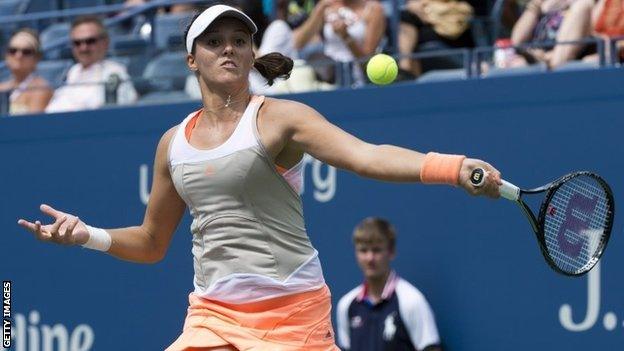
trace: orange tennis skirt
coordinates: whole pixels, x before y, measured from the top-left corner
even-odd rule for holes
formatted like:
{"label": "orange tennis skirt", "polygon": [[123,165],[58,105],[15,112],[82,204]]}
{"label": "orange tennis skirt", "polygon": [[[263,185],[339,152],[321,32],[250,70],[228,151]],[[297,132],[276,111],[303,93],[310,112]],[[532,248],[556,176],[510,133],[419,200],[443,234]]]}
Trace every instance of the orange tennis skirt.
{"label": "orange tennis skirt", "polygon": [[231,345],[239,350],[296,351],[294,350],[330,351],[339,350],[335,343],[331,320],[331,297],[328,287],[324,287],[317,290],[289,295],[246,304],[228,304],[199,297],[191,293],[189,297],[189,306],[182,333],[174,343],[168,347],[165,351],[183,351],[198,348],[214,347]]}

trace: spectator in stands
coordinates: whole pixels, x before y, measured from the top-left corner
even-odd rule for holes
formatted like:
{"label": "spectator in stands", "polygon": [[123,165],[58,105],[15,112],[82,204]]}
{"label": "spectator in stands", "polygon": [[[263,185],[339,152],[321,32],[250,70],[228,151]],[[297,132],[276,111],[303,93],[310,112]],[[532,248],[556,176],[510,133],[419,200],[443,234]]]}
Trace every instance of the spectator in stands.
{"label": "spectator in stands", "polygon": [[[288,12],[288,6],[289,0],[277,0],[275,4],[275,20],[271,22],[265,31],[260,42],[260,46],[257,51],[257,55],[260,56],[273,52],[277,52],[296,60],[299,55],[293,44],[293,31],[286,21]],[[253,69],[250,73],[250,90],[256,94],[271,94],[272,90],[260,73]]]}
{"label": "spectator in stands", "polygon": [[261,44],[258,51],[260,55],[272,52],[277,52],[294,59],[298,58],[298,53],[294,46],[293,37],[293,31],[287,21],[289,0],[276,0],[275,18],[266,29],[261,41]]}
{"label": "spectator in stands", "polygon": [[[593,9],[592,18],[592,27],[595,35],[604,39],[607,48],[611,49],[609,42],[615,38],[624,38],[624,1],[620,0],[599,0],[597,4]],[[620,40],[616,43],[616,48],[617,52],[614,56],[619,57],[620,63],[624,58],[624,41]],[[598,59],[595,56],[589,59]]]}
{"label": "spectator in stands", "polygon": [[[109,44],[109,38],[105,27],[99,18],[90,16],[77,18],[72,24],[70,34],[72,46],[72,51],[77,63],[71,67],[67,74],[66,85],[56,90],[52,99],[45,112],[73,111],[98,108],[107,103],[128,104],[137,100],[137,94],[131,82],[125,66],[117,62],[105,59]],[[113,93],[106,94],[105,83],[112,87]]]}
{"label": "spectator in stands", "polygon": [[433,313],[423,294],[416,288],[398,276],[391,268],[391,262],[395,257],[395,230],[387,220],[372,217],[365,219],[355,227],[353,240],[357,262],[364,275],[364,283],[356,287],[340,299],[337,308],[337,333],[339,345],[345,350],[416,350],[437,351],[441,350],[439,337]]}
{"label": "spectator in stands", "polygon": [[[351,62],[358,59],[362,60],[376,53],[380,46],[386,29],[386,20],[383,8],[379,2],[371,0],[321,0],[304,23],[294,31],[294,46],[297,50],[302,48],[321,31],[324,43],[324,54],[330,59],[337,62]],[[353,65],[353,76],[356,86],[365,83],[365,79],[361,65]]]}
{"label": "spectator in stands", "polygon": [[[623,7],[624,3],[622,0],[576,0],[575,4],[571,7],[570,12],[566,17],[561,29],[561,35],[557,37],[557,41],[573,41],[582,39],[591,36],[603,39],[607,50],[606,54],[610,56],[610,39],[624,36],[624,11]],[[592,53],[586,56],[588,52],[587,45],[568,45],[563,44],[556,45],[548,62],[551,67],[556,67],[562,65],[568,61],[584,57],[584,61],[598,61],[598,54]],[[620,58],[624,55],[623,49],[621,43],[617,48]]]}
{"label": "spectator in stands", "polygon": [[[553,42],[561,39],[561,36],[567,36],[567,31],[558,34],[563,25],[566,14],[573,11],[569,11],[571,6],[576,0],[532,0],[526,5],[525,9],[520,17],[513,27],[511,36],[512,44],[516,46],[532,42]],[[543,47],[526,50],[519,50],[524,56],[517,56],[509,66],[517,66],[540,61],[548,63],[553,54],[552,47]],[[571,24],[568,28],[576,27],[580,29],[579,24],[569,20],[573,17],[568,17],[567,22]]]}
{"label": "spectator in stands", "polygon": [[36,32],[30,29],[25,28],[17,31],[11,37],[5,55],[5,61],[7,66],[11,72],[11,78],[7,81],[0,83],[0,92],[10,93],[8,112],[13,115],[19,114],[43,112],[52,95],[52,90],[45,79],[37,75],[36,70],[37,64],[41,57],[39,37]]}
{"label": "spectator in stands", "polygon": [[[605,42],[605,47],[610,48],[610,39],[624,35],[624,14],[621,0],[558,0],[568,4],[568,9],[560,22],[554,39],[558,42],[572,42],[592,37],[602,38]],[[526,56],[531,60],[544,62],[551,68],[556,68],[572,60],[584,58],[585,61],[597,61],[598,56],[593,45],[581,44],[557,44],[550,51],[536,50],[529,50]],[[532,0],[528,5],[518,25],[521,29],[531,23],[539,16],[548,16],[544,6],[557,1],[555,0]],[[517,38],[524,38],[518,34]],[[518,30],[521,34],[525,32]],[[533,40],[540,40],[540,37]]]}
{"label": "spectator in stands", "polygon": [[422,72],[420,62],[409,57],[412,53],[417,52],[423,43],[437,41],[450,48],[474,47],[474,43],[469,30],[473,9],[468,2],[454,0],[408,0],[401,12],[401,16],[398,45],[401,56],[399,66],[402,70],[418,77]]}

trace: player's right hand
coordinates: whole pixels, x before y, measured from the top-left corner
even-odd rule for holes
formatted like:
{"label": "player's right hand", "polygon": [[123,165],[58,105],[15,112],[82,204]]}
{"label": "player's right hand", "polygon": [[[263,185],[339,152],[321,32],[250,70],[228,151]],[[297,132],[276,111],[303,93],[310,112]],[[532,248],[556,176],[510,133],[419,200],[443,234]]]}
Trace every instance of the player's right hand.
{"label": "player's right hand", "polygon": [[[469,194],[477,196],[484,196],[492,198],[499,198],[500,196],[499,187],[502,185],[501,174],[498,170],[488,163],[481,160],[466,158],[463,162],[460,170],[459,181],[459,186],[465,189]],[[475,187],[470,180],[472,172],[475,168],[480,168],[484,169],[487,175],[484,185],[479,187]]]}
{"label": "player's right hand", "polygon": [[63,245],[81,245],[87,242],[89,238],[89,233],[84,222],[83,222],[76,216],[56,210],[50,206],[42,204],[40,210],[54,219],[54,223],[43,225],[40,221],[30,222],[24,219],[19,219],[18,224],[34,234],[37,239],[42,241],[51,242]]}

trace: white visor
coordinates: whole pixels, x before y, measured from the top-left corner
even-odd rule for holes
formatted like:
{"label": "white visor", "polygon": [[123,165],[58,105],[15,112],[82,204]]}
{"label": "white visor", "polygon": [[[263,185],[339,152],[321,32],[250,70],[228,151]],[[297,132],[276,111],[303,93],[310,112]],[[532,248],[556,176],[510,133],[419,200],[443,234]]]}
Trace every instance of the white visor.
{"label": "white visor", "polygon": [[224,16],[233,17],[242,21],[249,29],[252,35],[257,32],[257,27],[250,17],[249,17],[241,11],[235,8],[225,5],[214,5],[202,12],[193,22],[190,27],[186,40],[187,53],[191,53],[195,39],[199,36],[218,18]]}

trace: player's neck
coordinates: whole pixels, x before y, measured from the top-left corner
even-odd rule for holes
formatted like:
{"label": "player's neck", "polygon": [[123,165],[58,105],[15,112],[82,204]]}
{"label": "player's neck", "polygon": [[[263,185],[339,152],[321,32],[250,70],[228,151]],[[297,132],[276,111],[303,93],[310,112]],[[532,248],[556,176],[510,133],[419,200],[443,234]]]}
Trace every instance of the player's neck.
{"label": "player's neck", "polygon": [[212,117],[222,117],[228,114],[228,110],[232,111],[230,110],[240,110],[241,106],[244,109],[249,101],[250,93],[247,85],[242,85],[238,87],[212,87],[205,84],[200,78],[200,85],[202,92],[204,115]]}
{"label": "player's neck", "polygon": [[203,98],[203,102],[204,106],[203,110],[203,114],[207,119],[216,120],[227,119],[231,115],[239,115],[246,108],[250,98],[250,94],[247,89],[235,92],[229,93],[209,94]]}

